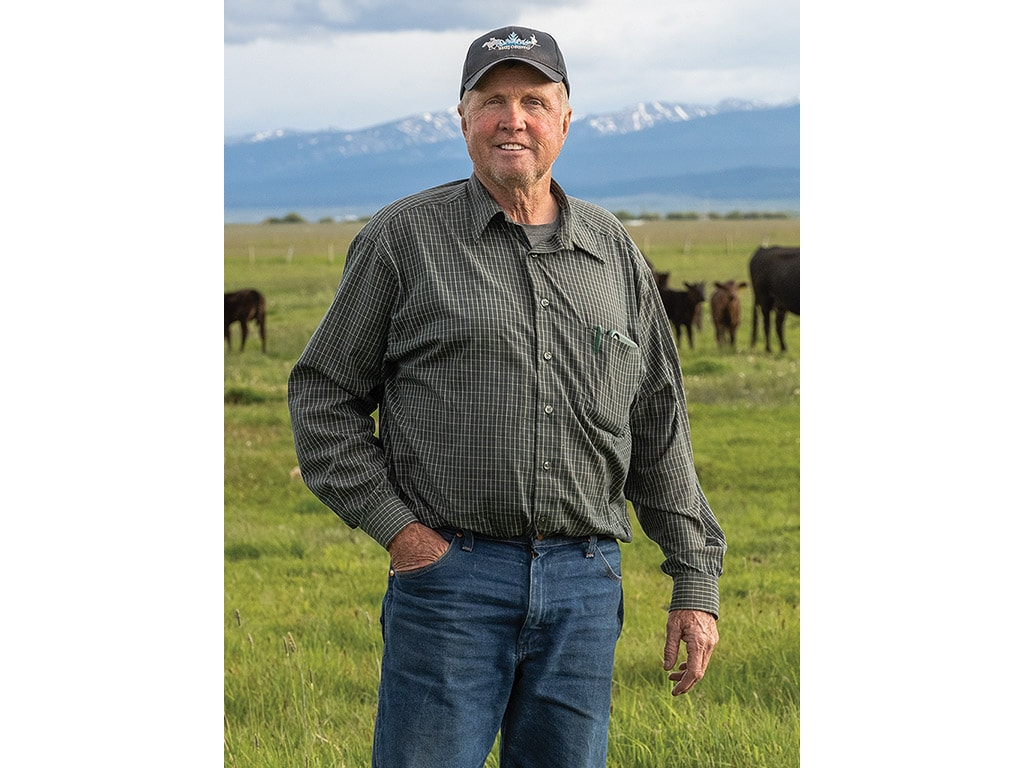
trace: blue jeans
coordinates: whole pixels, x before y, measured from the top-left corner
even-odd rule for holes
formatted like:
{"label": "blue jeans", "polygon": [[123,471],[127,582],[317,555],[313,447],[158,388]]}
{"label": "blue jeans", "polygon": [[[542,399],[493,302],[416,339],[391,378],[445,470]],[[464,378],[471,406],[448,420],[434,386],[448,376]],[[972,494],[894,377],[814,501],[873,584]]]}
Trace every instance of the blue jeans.
{"label": "blue jeans", "polygon": [[428,567],[390,577],[382,608],[384,646],[373,749],[374,768],[482,768],[499,731],[502,768],[603,768],[606,764],[614,650],[622,625],[622,593],[619,545],[615,540],[592,537],[498,540],[462,531],[441,531],[451,544],[445,555]]}

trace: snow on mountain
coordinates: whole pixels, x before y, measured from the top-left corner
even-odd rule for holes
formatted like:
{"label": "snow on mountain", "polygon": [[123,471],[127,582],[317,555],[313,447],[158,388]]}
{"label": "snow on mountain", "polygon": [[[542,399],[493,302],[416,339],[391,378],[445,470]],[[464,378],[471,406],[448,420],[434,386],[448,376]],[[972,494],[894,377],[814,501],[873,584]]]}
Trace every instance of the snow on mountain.
{"label": "snow on mountain", "polygon": [[[616,112],[574,118],[570,138],[556,164],[556,178],[572,193],[611,206],[645,207],[650,210],[698,204],[705,208],[767,206],[791,209],[799,206],[799,103],[778,106],[731,99],[712,106],[658,101],[634,104]],[[271,130],[225,140],[224,196],[226,209],[285,209],[342,207],[361,214],[414,191],[471,174],[456,107],[411,115],[391,122],[356,131],[331,128],[319,131]]]}

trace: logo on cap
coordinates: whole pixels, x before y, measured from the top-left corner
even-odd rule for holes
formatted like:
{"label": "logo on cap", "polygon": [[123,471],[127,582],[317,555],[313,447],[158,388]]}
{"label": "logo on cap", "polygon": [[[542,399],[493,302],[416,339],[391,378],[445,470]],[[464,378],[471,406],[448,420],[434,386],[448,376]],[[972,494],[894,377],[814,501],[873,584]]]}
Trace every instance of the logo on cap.
{"label": "logo on cap", "polygon": [[513,31],[503,40],[492,37],[487,41],[483,43],[482,47],[492,51],[497,50],[507,50],[512,49],[529,50],[540,45],[535,35],[533,35],[527,40],[522,39]]}

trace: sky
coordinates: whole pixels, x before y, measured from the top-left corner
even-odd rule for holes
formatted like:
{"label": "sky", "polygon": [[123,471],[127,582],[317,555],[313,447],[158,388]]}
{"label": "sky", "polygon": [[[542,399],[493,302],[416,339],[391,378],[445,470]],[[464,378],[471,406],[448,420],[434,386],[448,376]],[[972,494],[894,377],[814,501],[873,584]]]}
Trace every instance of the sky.
{"label": "sky", "polygon": [[521,3],[505,11],[475,0],[242,0],[226,0],[224,7],[224,136],[237,136],[280,128],[357,130],[423,112],[442,110],[457,103],[462,64],[471,41],[497,27],[519,24],[551,33],[559,43],[567,64],[575,117],[621,109],[634,103],[654,100],[712,105],[728,97],[783,104],[800,98],[800,13],[798,0],[552,0]]}

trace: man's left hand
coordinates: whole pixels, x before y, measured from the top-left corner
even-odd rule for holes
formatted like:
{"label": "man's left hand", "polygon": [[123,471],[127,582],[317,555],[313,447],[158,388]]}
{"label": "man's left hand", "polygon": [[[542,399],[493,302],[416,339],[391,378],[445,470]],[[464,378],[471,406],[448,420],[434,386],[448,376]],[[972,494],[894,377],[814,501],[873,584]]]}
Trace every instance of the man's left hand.
{"label": "man's left hand", "polygon": [[672,670],[678,659],[680,643],[685,644],[686,658],[679,666],[679,670],[669,673],[669,679],[677,684],[672,688],[672,695],[676,696],[687,692],[703,677],[713,651],[719,640],[716,618],[707,612],[692,610],[676,610],[669,613],[664,657],[664,670]]}

